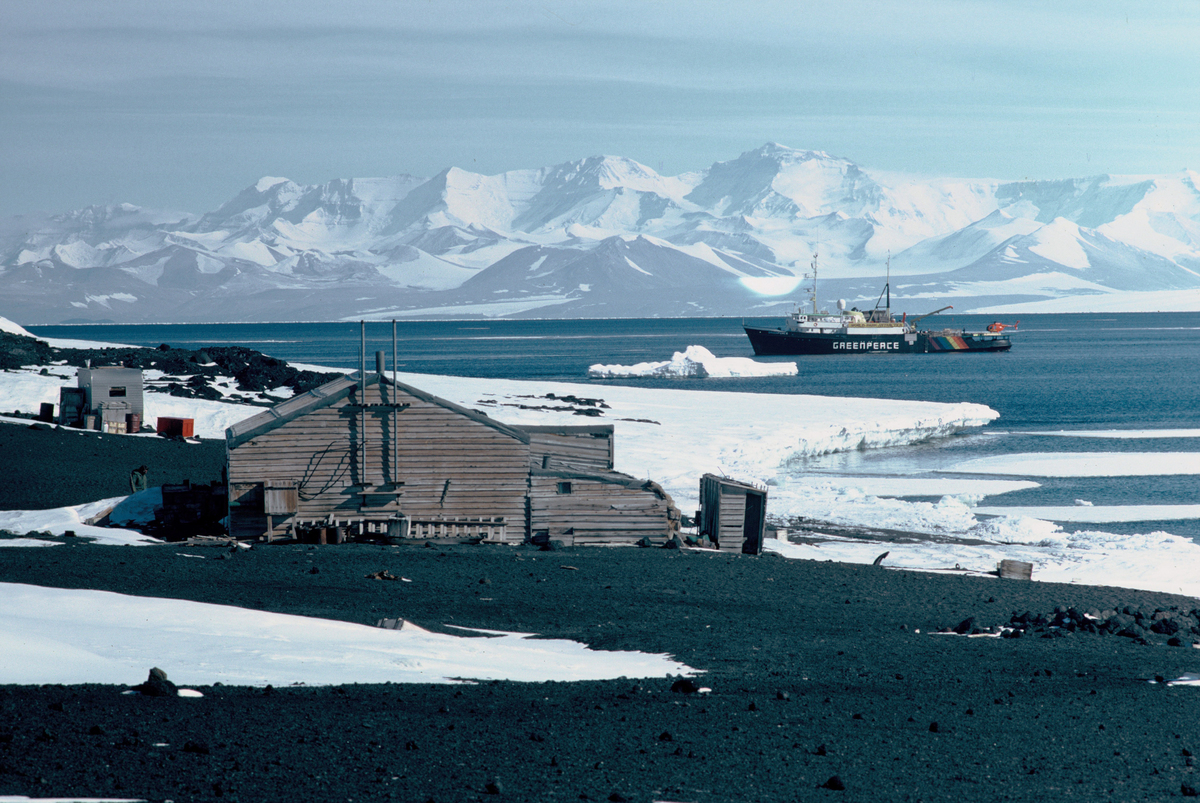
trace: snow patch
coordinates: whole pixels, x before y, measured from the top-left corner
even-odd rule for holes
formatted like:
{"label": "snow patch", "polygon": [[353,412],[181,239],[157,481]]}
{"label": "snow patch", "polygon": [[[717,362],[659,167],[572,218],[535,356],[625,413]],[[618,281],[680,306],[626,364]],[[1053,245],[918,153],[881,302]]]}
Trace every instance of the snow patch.
{"label": "snow patch", "polygon": [[253,186],[257,193],[264,193],[273,187],[289,181],[287,178],[266,176],[259,179],[259,181]]}
{"label": "snow patch", "polygon": [[21,326],[6,318],[0,316],[0,331],[27,337],[36,337]]}
{"label": "snow patch", "polygon": [[451,683],[461,679],[555,682],[698,674],[696,670],[663,654],[593,650],[578,642],[559,639],[534,639],[533,634],[488,632],[489,638],[473,638],[433,633],[418,628],[386,629],[337,621],[178,600],[130,596],[102,591],[47,588],[25,584],[0,583],[6,613],[0,621],[0,684],[95,683],[130,685],[143,680],[148,666],[161,666],[174,681],[195,685],[339,685],[347,683]]}

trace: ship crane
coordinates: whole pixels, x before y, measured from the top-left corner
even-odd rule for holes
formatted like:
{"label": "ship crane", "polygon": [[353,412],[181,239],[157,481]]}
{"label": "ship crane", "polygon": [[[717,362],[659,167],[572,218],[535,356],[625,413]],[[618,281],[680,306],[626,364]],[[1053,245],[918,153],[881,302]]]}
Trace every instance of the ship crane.
{"label": "ship crane", "polygon": [[929,313],[927,313],[916,318],[912,321],[911,325],[915,327],[920,321],[944,311],[953,308],[952,305],[949,305]]}

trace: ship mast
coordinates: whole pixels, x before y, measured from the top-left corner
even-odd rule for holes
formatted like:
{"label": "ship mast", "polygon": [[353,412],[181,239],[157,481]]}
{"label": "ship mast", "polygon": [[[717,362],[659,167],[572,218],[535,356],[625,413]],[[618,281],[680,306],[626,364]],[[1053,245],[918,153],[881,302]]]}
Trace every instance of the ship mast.
{"label": "ship mast", "polygon": [[811,279],[812,283],[809,289],[810,300],[812,307],[812,311],[814,315],[818,315],[817,298],[817,284],[818,262],[817,264],[818,253],[814,251],[811,266],[811,273],[805,275],[804,279]]}
{"label": "ship mast", "polygon": [[886,263],[886,278],[885,289],[887,294],[886,299],[886,308],[890,320],[890,250],[889,250]]}

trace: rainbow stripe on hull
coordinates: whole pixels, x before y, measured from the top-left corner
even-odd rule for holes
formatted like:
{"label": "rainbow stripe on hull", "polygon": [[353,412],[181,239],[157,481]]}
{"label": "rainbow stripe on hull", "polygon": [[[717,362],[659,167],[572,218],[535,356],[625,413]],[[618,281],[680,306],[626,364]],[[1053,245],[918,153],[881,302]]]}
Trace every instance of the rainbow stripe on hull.
{"label": "rainbow stripe on hull", "polygon": [[927,351],[949,351],[976,350],[961,336],[927,336],[928,347]]}

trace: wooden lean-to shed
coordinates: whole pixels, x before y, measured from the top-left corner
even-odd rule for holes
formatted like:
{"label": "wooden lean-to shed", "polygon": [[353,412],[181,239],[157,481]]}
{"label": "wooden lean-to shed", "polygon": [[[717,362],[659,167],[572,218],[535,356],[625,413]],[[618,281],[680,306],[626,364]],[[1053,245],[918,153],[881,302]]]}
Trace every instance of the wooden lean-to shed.
{"label": "wooden lean-to shed", "polygon": [[611,471],[613,448],[612,426],[515,427],[391,379],[382,372],[346,376],[282,403],[227,430],[230,534],[241,539],[283,536],[338,541],[350,534],[386,532],[399,539],[455,538],[517,544],[540,534],[565,540],[635,541],[644,536],[667,538],[678,525],[678,513],[668,495],[652,484]]}
{"label": "wooden lean-to shed", "polygon": [[766,491],[749,484],[705,473],[700,482],[700,497],[701,505],[698,526],[699,534],[707,537],[717,545],[720,551],[761,555],[765,528]]}

